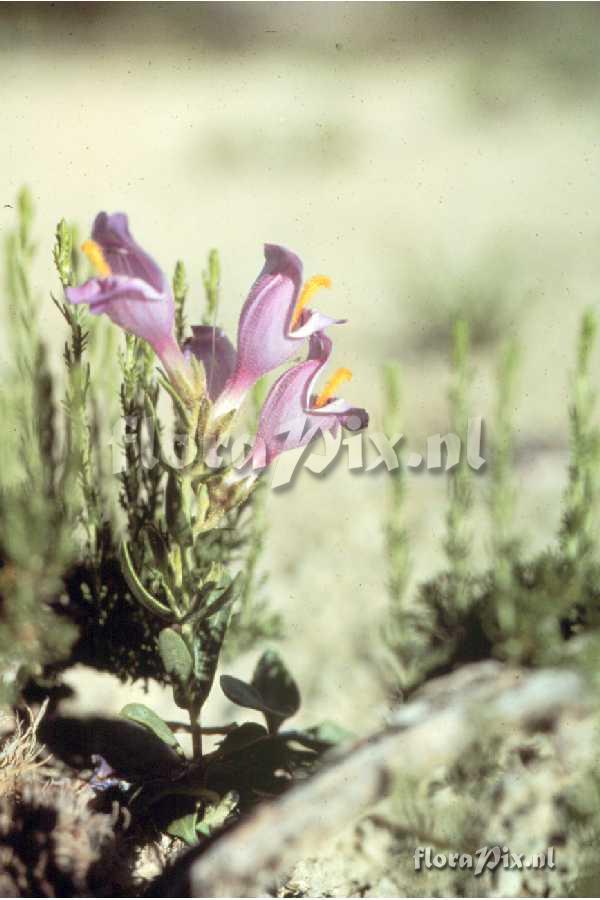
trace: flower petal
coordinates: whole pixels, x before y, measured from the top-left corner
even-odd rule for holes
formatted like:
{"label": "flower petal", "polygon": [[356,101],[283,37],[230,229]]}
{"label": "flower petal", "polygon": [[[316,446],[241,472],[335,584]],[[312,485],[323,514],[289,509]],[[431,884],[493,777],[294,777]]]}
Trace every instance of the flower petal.
{"label": "flower petal", "polygon": [[143,279],[157,291],[164,292],[168,286],[163,272],[153,259],[143,250],[130,234],[127,215],[123,213],[109,214],[102,212],[97,215],[92,228],[92,237],[100,246],[113,274],[118,276],[123,275]]}
{"label": "flower petal", "polygon": [[340,399],[332,399],[322,407],[316,408],[311,404],[314,383],[331,355],[332,341],[320,331],[311,337],[308,359],[286,371],[274,384],[265,401],[260,414],[255,444],[251,456],[253,467],[260,468],[269,465],[281,452],[305,446],[319,434],[328,431],[336,432],[341,425],[355,431],[368,425],[368,415],[365,410],[353,407]]}
{"label": "flower petal", "polygon": [[317,311],[305,310],[301,323],[293,332],[294,339],[309,337],[313,334],[333,325],[345,324],[347,320],[343,319],[336,319],[328,316]]}
{"label": "flower petal", "polygon": [[66,288],[65,294],[70,303],[89,303],[91,313],[97,315],[105,312],[117,325],[147,341],[158,351],[171,336],[174,322],[174,312],[172,298],[168,295],[159,293],[145,280],[123,276],[110,276],[106,278],[94,278],[79,287]]}
{"label": "flower petal", "polygon": [[265,265],[253,286],[241,312],[238,333],[238,360],[236,376],[248,383],[254,383],[264,374],[276,368],[297,352],[298,344],[286,334],[302,280],[302,264],[297,256],[284,248],[276,245],[265,245]]}
{"label": "flower petal", "polygon": [[201,361],[205,369],[207,387],[210,399],[214,402],[221,393],[225,384],[234,371],[237,356],[235,349],[222,329],[209,326],[192,326],[193,337],[188,339],[184,342],[183,349],[186,359],[190,353]]}
{"label": "flower petal", "polygon": [[127,216],[123,213],[107,214],[101,211],[96,218],[92,230],[93,247],[92,260],[96,254],[106,275],[90,279],[83,285],[66,289],[65,294],[70,303],[87,303],[93,315],[105,313],[117,325],[149,343],[159,357],[171,381],[182,394],[190,397],[197,387],[190,381],[188,367],[174,334],[175,307],[170,287],[162,271],[150,256],[138,245],[129,232]]}
{"label": "flower petal", "polygon": [[290,329],[302,282],[302,263],[297,255],[280,245],[264,244],[265,264],[252,288],[241,312],[239,324],[236,368],[221,394],[216,414],[223,415],[240,404],[246,392],[264,375],[288,361],[299,352],[301,342],[315,332],[341,321],[304,309],[298,327]]}

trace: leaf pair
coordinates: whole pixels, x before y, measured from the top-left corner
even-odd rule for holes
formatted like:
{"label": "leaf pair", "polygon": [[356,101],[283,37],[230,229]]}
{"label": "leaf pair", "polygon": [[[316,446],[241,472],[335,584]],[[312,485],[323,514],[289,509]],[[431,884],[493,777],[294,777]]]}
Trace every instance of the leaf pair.
{"label": "leaf pair", "polygon": [[276,734],[282,723],[296,713],[300,706],[301,699],[299,689],[280,656],[274,650],[267,650],[259,660],[250,683],[228,675],[221,676],[220,685],[226,697],[232,702],[239,706],[260,711],[264,715],[268,729],[271,734]]}

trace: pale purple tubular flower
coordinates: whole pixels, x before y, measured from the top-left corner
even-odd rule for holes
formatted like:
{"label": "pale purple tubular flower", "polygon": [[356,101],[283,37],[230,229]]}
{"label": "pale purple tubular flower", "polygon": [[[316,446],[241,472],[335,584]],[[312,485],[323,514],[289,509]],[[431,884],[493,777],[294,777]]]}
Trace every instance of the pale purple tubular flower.
{"label": "pale purple tubular flower", "polygon": [[306,305],[318,288],[330,286],[330,280],[324,276],[312,277],[302,290],[302,263],[296,254],[279,245],[265,244],[265,265],[251,289],[240,316],[238,329],[237,352],[234,370],[219,396],[214,415],[219,417],[238,407],[249,389],[264,375],[288,361],[298,353],[304,340],[314,333],[331,325],[343,322],[307,309]]}
{"label": "pale purple tubular flower", "polygon": [[210,399],[213,403],[222,392],[226,383],[233,373],[236,363],[236,351],[222,329],[209,326],[192,326],[192,337],[187,339],[183,345],[184,357],[188,360],[191,354],[201,362],[205,370],[207,391]]}
{"label": "pale purple tubular flower", "polygon": [[157,264],[137,243],[129,232],[127,215],[120,213],[108,214],[100,212],[94,222],[91,239],[81,246],[98,271],[98,276],[92,278],[80,286],[66,288],[65,293],[68,301],[75,304],[82,303],[88,304],[92,314],[97,315],[104,313],[117,325],[149,343],[157,354],[174,384],[185,383],[186,362],[174,336],[174,301],[167,278]]}
{"label": "pale purple tubular flower", "polygon": [[315,383],[331,354],[332,342],[324,333],[317,332],[310,337],[309,354],[307,360],[289,369],[275,382],[268,395],[261,410],[255,443],[249,459],[254,469],[260,469],[272,463],[279,454],[285,451],[306,446],[313,438],[324,432],[331,432],[334,436],[341,426],[355,433],[367,426],[369,417],[365,409],[351,406],[342,399],[332,396],[336,386],[352,377],[348,369],[338,369],[317,396],[313,391]]}

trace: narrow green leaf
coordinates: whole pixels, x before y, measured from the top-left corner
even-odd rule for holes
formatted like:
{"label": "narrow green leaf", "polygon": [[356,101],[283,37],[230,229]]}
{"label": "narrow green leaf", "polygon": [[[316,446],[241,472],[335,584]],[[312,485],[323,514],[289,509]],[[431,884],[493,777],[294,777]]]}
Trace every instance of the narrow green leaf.
{"label": "narrow green leaf", "polygon": [[203,320],[203,324],[214,325],[216,320],[219,299],[220,277],[220,264],[218,251],[214,248],[209,251],[207,270],[202,272],[206,298],[206,310]]}
{"label": "narrow green leaf", "polygon": [[168,475],[165,493],[165,515],[167,527],[170,535],[180,544],[189,545],[193,542],[191,516],[191,487],[188,480],[180,478],[174,471],[170,471]]}
{"label": "narrow green leaf", "polygon": [[185,268],[183,261],[178,260],[176,264],[172,283],[173,287],[173,294],[175,305],[175,321],[176,337],[179,344],[182,344],[185,334],[185,305],[188,289]]}
{"label": "narrow green leaf", "polygon": [[157,377],[157,381],[170,396],[173,400],[187,427],[191,432],[192,428],[192,421],[189,410],[184,400],[162,372],[159,371]]}
{"label": "narrow green leaf", "polygon": [[127,544],[124,540],[121,544],[120,558],[122,571],[129,588],[137,601],[151,612],[166,621],[172,621],[173,616],[170,610],[158,600],[144,587],[135,571],[129,552]]}
{"label": "narrow green leaf", "polygon": [[194,662],[194,683],[192,688],[197,704],[201,707],[206,699],[212,686],[221,649],[231,614],[231,602],[224,605],[217,613],[209,618],[202,619],[198,627],[195,623],[184,627],[192,629],[193,633],[192,653]]}

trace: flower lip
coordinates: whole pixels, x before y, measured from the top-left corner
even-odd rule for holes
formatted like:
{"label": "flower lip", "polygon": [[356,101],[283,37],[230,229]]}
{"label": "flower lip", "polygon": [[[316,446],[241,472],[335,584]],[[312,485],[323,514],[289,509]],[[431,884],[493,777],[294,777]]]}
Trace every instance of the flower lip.
{"label": "flower lip", "polygon": [[164,302],[164,295],[158,292],[143,279],[110,275],[106,277],[96,277],[91,279],[79,286],[66,288],[66,295],[71,303],[89,303],[91,313],[96,314],[104,311],[103,306],[113,301],[139,300],[155,302]]}
{"label": "flower lip", "polygon": [[303,365],[307,365],[307,376],[310,372],[306,390],[306,399],[304,405],[305,413],[313,415],[328,415],[332,413],[342,413],[351,407],[344,400],[334,395],[335,390],[343,383],[352,379],[352,373],[350,369],[344,368],[338,368],[326,382],[322,390],[317,391],[316,384],[322,371],[329,361],[333,347],[333,341],[323,332],[316,332],[310,338],[308,358]]}
{"label": "flower lip", "polygon": [[[272,386],[261,410],[255,443],[249,458],[255,468],[263,468],[268,465],[283,451],[302,447],[309,443],[318,433],[331,432],[335,435],[342,425],[354,433],[368,425],[368,413],[363,409],[352,406],[341,398],[332,395],[340,382],[347,377],[347,370],[338,371],[328,382],[320,395],[314,391],[317,379],[329,359],[332,348],[332,341],[321,332],[316,332],[310,339],[308,359],[283,373]],[[323,404],[316,405],[320,397]]]}

